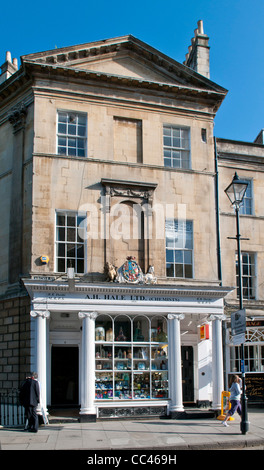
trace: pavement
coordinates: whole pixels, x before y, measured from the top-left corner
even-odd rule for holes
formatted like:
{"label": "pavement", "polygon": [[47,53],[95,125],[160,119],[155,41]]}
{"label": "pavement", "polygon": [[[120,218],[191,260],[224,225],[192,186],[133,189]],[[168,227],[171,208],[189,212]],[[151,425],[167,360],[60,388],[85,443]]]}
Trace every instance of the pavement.
{"label": "pavement", "polygon": [[76,421],[68,422],[51,422],[47,425],[40,425],[38,433],[27,432],[21,427],[0,427],[0,450],[16,451],[21,450],[61,451],[70,450],[86,451],[87,455],[105,455],[109,453],[125,451],[126,455],[135,454],[139,455],[147,450],[156,453],[190,450],[254,450],[264,450],[264,409],[248,409],[249,431],[243,436],[240,430],[240,419],[237,414],[234,421],[230,422],[228,427],[224,427],[221,421],[215,418],[183,419],[178,420],[153,418],[154,419],[104,420],[93,423],[81,423]]}

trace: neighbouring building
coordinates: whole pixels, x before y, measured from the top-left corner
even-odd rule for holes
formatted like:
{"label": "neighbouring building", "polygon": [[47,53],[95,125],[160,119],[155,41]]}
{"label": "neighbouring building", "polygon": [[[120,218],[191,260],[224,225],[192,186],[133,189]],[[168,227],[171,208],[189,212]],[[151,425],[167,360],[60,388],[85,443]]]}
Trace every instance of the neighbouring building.
{"label": "neighbouring building", "polygon": [[225,372],[226,384],[230,373],[241,373],[241,353],[240,346],[234,343],[231,333],[230,315],[239,310],[238,287],[238,261],[236,235],[236,220],[235,213],[224,191],[231,181],[235,173],[249,184],[240,211],[240,223],[242,275],[243,304],[246,311],[246,331],[244,347],[244,363],[246,382],[246,393],[250,404],[264,405],[264,288],[262,280],[262,274],[264,267],[264,211],[262,202],[264,181],[263,173],[264,165],[264,152],[263,129],[253,143],[216,138],[217,169],[219,206],[219,263],[223,284],[231,285],[237,287],[225,298],[225,312],[227,320],[224,324],[225,328]]}
{"label": "neighbouring building", "polygon": [[[0,390],[16,388],[31,369],[37,370],[42,387],[42,400],[45,407],[80,406],[80,420],[93,420],[99,417],[166,415],[177,417],[189,405],[208,406],[217,411],[221,408],[221,393],[224,388],[224,371],[222,329],[226,314],[225,297],[235,302],[235,277],[230,256],[228,272],[222,280],[216,197],[216,162],[213,129],[215,115],[228,91],[210,80],[208,38],[200,21],[183,65],[133,36],[126,36],[22,56],[19,70],[8,52],[0,79],[0,210],[1,217],[0,282],[1,293],[0,312],[1,343]],[[228,183],[232,173],[232,158],[225,175],[224,141],[217,140],[220,186]],[[233,221],[231,213],[221,195],[220,217]],[[262,223],[251,217],[257,228]]]}

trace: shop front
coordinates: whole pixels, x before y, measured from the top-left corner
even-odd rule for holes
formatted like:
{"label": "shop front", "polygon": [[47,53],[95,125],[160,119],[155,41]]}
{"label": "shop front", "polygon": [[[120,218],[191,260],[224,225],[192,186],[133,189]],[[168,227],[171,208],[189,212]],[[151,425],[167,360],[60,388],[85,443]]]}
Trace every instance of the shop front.
{"label": "shop front", "polygon": [[230,382],[231,376],[234,374],[241,376],[242,372],[242,367],[244,367],[246,388],[246,394],[249,406],[264,406],[264,317],[253,312],[251,320],[249,316],[246,322],[246,327],[244,347],[244,365],[241,361],[241,349],[240,345],[234,343],[231,332],[231,325],[226,331],[227,357],[227,382]]}
{"label": "shop front", "polygon": [[220,409],[223,384],[222,332],[223,300],[228,290],[221,287],[194,287],[154,285],[129,285],[110,283],[93,284],[77,281],[73,284],[66,280],[32,278],[24,281],[32,301],[31,320],[31,346],[32,368],[37,370],[40,379],[44,406],[80,406],[80,419],[84,421],[107,417],[168,415],[174,417],[183,412],[185,407],[191,405],[207,405],[216,410]]}

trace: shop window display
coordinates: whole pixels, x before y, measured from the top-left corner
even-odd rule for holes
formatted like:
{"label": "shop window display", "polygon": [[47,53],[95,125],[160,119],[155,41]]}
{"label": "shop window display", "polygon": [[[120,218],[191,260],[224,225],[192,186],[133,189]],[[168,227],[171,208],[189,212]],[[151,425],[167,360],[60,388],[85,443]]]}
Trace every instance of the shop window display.
{"label": "shop window display", "polygon": [[95,331],[95,356],[96,384],[95,397],[99,400],[161,399],[168,398],[168,355],[167,322],[165,317],[153,317],[139,316],[131,317],[124,315],[111,316],[107,315],[99,315],[96,320]]}

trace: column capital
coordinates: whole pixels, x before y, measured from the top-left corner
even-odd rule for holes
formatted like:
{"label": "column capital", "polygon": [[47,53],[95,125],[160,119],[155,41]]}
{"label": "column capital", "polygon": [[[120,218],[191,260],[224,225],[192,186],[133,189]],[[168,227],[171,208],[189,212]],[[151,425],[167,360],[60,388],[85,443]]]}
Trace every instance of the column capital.
{"label": "column capital", "polygon": [[34,318],[39,317],[45,318],[48,319],[50,318],[50,312],[48,310],[42,311],[31,310],[30,312],[30,316]]}
{"label": "column capital", "polygon": [[222,314],[211,314],[210,316],[209,314],[208,320],[211,321],[219,320],[222,321],[226,320],[227,316],[226,318],[226,315]]}
{"label": "column capital", "polygon": [[91,312],[80,312],[78,313],[78,317],[81,319],[88,318],[94,320],[97,318],[98,314],[97,312],[93,311]]}
{"label": "column capital", "polygon": [[175,320],[173,319],[179,320],[183,320],[185,318],[185,314],[182,313],[178,314],[173,314],[175,313],[171,314],[172,313],[168,314],[168,319],[171,320]]}

